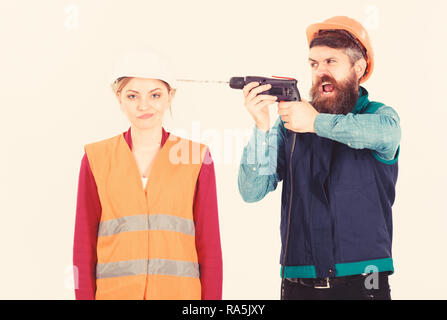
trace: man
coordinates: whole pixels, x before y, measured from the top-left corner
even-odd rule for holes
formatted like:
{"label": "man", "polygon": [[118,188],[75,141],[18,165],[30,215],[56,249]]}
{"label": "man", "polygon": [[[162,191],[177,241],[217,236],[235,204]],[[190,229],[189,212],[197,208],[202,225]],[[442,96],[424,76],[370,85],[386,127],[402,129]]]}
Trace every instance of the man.
{"label": "man", "polygon": [[238,177],[239,190],[245,202],[255,202],[260,200],[268,193],[276,189],[278,182],[283,181],[281,212],[281,275],[283,279],[281,287],[281,299],[391,299],[388,281],[388,275],[394,272],[391,250],[392,240],[392,205],[394,201],[398,169],[397,161],[401,134],[398,115],[392,108],[381,103],[369,101],[367,90],[360,85],[370,77],[374,67],[374,56],[367,32],[360,23],[347,17],[335,17],[311,26],[307,30],[309,46],[309,64],[312,71],[313,85],[310,91],[312,102],[279,102],[278,107],[279,117],[273,127],[269,128],[270,123],[268,106],[276,101],[276,97],[261,93],[269,89],[269,85],[249,84],[244,88],[245,106],[256,122],[253,135],[244,150]]}

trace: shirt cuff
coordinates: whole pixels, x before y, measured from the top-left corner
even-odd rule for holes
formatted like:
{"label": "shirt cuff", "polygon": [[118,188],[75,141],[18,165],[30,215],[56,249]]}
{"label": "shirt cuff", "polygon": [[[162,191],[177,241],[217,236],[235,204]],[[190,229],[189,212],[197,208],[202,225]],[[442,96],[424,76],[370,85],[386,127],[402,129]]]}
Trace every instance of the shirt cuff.
{"label": "shirt cuff", "polygon": [[330,135],[333,124],[333,120],[337,115],[333,114],[319,113],[315,119],[314,125],[315,131],[318,136],[326,138],[330,138]]}
{"label": "shirt cuff", "polygon": [[257,155],[267,155],[268,147],[269,135],[269,131],[271,130],[265,131],[260,130],[256,125],[255,125],[250,143],[250,147],[251,151],[255,151],[256,156]]}
{"label": "shirt cuff", "polygon": [[255,132],[256,140],[258,143],[258,148],[260,148],[260,150],[267,150],[269,138],[269,134],[270,130],[266,131],[260,130],[255,124]]}
{"label": "shirt cuff", "polygon": [[267,159],[269,147],[268,145],[269,137],[269,131],[265,132],[257,128],[256,124],[255,126],[250,139],[248,143],[244,152],[244,156],[242,161],[244,164],[249,166],[250,170],[255,171],[259,168],[264,164],[268,162]]}

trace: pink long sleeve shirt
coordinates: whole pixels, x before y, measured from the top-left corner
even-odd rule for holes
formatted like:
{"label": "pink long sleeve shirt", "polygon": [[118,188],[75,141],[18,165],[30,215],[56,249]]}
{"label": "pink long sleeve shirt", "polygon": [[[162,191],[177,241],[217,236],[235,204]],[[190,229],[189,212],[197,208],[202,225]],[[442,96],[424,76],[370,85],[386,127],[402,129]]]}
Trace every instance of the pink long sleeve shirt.
{"label": "pink long sleeve shirt", "polygon": [[[200,277],[203,300],[222,300],[222,257],[219,227],[215,172],[211,156],[208,150],[205,160],[202,165],[195,188],[193,214],[195,226],[195,235],[196,247],[200,269]],[[92,173],[87,156],[84,154],[81,164],[78,187],[74,240],[73,257],[75,280],[75,293],[76,299],[81,300],[95,299],[96,286],[97,236],[101,213],[101,205],[95,180]],[[122,134],[132,150],[131,129]],[[170,134],[162,128],[162,147]]]}

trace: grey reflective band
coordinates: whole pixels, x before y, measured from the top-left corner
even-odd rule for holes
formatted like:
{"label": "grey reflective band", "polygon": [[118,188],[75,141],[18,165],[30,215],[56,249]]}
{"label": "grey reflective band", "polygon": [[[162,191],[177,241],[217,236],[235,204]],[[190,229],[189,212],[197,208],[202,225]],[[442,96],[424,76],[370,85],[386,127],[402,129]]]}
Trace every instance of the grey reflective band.
{"label": "grey reflective band", "polygon": [[98,232],[98,236],[108,236],[116,234],[123,232],[147,230],[148,219],[146,215],[136,215],[134,216],[128,216],[106,221],[101,221],[99,225]]}
{"label": "grey reflective band", "polygon": [[111,236],[123,232],[149,230],[164,230],[180,232],[193,236],[195,235],[195,228],[194,221],[189,219],[179,217],[171,215],[161,214],[143,214],[141,215],[127,216],[115,219],[100,222],[98,232],[98,236]]}
{"label": "grey reflective band", "polygon": [[195,228],[194,221],[192,220],[175,216],[162,214],[150,214],[149,217],[149,230],[167,230],[181,232],[190,235],[195,236]]}
{"label": "grey reflective band", "polygon": [[154,274],[169,275],[187,277],[199,278],[200,273],[199,270],[199,264],[194,262],[181,261],[161,259],[150,259],[148,265],[148,274]]}
{"label": "grey reflective band", "polygon": [[96,265],[96,278],[98,279],[119,277],[126,276],[146,274],[155,274],[176,276],[185,277],[199,278],[200,274],[199,269],[199,264],[194,262],[160,259],[152,259],[146,260],[132,260],[98,264]]}
{"label": "grey reflective band", "polygon": [[147,260],[131,260],[127,261],[123,261],[108,263],[97,264],[96,269],[96,279],[105,278],[110,278],[124,276],[129,276],[134,275],[145,274],[147,269]]}

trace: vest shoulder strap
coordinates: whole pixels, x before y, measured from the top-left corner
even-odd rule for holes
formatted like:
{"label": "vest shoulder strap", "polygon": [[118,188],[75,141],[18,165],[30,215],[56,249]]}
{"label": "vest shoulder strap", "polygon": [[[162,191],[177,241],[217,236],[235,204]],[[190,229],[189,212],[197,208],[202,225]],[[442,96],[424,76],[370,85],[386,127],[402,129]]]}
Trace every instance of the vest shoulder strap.
{"label": "vest shoulder strap", "polygon": [[94,176],[97,177],[107,171],[108,161],[105,161],[110,155],[114,147],[118,142],[120,138],[120,134],[111,138],[106,139],[88,144],[84,145],[84,149],[88,159],[90,167]]}

